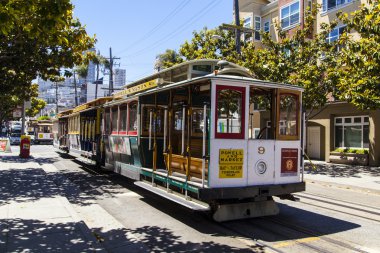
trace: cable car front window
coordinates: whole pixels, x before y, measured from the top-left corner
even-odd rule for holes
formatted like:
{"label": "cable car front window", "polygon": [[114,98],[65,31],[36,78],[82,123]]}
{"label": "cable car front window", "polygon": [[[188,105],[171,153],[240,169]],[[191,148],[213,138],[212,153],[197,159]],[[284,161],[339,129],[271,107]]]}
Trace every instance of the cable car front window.
{"label": "cable car front window", "polygon": [[244,119],[243,117],[244,113],[245,91],[245,87],[221,86],[217,86],[216,95],[216,117],[216,138],[244,138]]}
{"label": "cable car front window", "polygon": [[290,136],[297,137],[298,135],[298,96],[294,94],[281,94],[280,97],[280,106],[279,125],[278,129],[279,133],[279,135],[284,136]]}

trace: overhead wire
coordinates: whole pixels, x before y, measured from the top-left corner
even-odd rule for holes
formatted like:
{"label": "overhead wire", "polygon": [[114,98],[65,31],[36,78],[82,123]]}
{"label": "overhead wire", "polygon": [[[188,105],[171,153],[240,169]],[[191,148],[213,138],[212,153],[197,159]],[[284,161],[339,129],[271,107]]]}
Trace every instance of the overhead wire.
{"label": "overhead wire", "polygon": [[206,14],[217,4],[218,4],[218,0],[215,0],[211,2],[199,12],[194,16],[175,29],[175,32],[171,33],[170,36],[166,36],[150,45],[133,53],[126,55],[120,57],[129,57],[140,54],[142,52],[155,48],[165,42],[184,31],[185,29],[186,28],[190,26],[197,21]]}
{"label": "overhead wire", "polygon": [[154,27],[146,33],[143,36],[136,40],[127,47],[124,49],[116,53],[116,54],[120,54],[132,48],[136,45],[138,45],[138,41],[139,42],[148,38],[152,36],[155,32],[159,30],[161,26],[162,26],[165,24],[171,19],[187,5],[190,1],[191,0],[184,0],[171,11],[165,18]]}

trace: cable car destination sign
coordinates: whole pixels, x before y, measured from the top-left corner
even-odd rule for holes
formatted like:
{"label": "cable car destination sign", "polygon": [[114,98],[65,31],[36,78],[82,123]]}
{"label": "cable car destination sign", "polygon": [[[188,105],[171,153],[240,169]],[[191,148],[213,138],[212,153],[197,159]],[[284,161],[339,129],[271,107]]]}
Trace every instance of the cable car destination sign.
{"label": "cable car destination sign", "polygon": [[114,94],[114,97],[118,98],[123,96],[132,94],[149,89],[153,88],[157,86],[157,82],[156,80],[152,80],[147,82],[128,88]]}
{"label": "cable car destination sign", "polygon": [[242,178],[243,176],[243,171],[244,153],[244,149],[219,149],[219,178]]}

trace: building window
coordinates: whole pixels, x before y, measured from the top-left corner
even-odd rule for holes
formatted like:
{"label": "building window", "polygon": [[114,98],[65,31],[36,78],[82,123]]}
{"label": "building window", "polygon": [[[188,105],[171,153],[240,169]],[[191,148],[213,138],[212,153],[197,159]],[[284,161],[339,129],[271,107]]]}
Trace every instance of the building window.
{"label": "building window", "polygon": [[281,9],[281,25],[282,29],[288,29],[300,23],[300,5],[298,0],[297,2],[291,3],[292,4],[286,6]]}
{"label": "building window", "polygon": [[254,29],[255,27],[254,31],[255,29],[254,35],[254,39],[257,41],[261,40],[260,29],[261,31],[261,17],[257,16],[255,16],[255,25]]}
{"label": "building window", "polygon": [[264,32],[270,32],[270,21],[269,20],[264,22],[264,27],[263,28]]}
{"label": "building window", "polygon": [[247,28],[251,28],[251,17],[249,17],[244,20],[244,25],[243,26]]}
{"label": "building window", "polygon": [[339,147],[348,148],[369,148],[369,116],[354,116],[352,117],[336,117],[335,120],[335,148],[341,148]]}
{"label": "building window", "polygon": [[[336,28],[335,28],[329,33],[327,39],[326,37],[326,41],[329,43],[332,43],[337,40],[338,40],[341,35],[346,31],[346,26],[341,26]],[[340,51],[343,46],[344,48],[344,45],[337,45],[337,51]]]}
{"label": "building window", "polygon": [[326,12],[333,9],[337,8],[348,3],[350,3],[353,1],[351,0],[323,0],[322,5],[322,12]]}

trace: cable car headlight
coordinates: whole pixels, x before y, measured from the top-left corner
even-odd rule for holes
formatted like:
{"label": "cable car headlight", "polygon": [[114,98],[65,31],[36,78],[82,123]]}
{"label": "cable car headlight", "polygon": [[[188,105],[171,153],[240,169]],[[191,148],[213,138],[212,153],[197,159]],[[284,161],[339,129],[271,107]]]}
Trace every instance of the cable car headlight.
{"label": "cable car headlight", "polygon": [[266,173],[267,169],[267,163],[266,165],[265,161],[261,160],[257,162],[255,168],[257,174],[260,175],[264,175]]}

